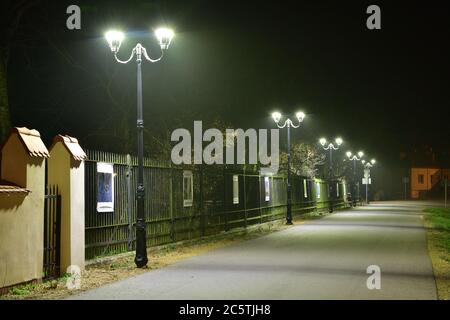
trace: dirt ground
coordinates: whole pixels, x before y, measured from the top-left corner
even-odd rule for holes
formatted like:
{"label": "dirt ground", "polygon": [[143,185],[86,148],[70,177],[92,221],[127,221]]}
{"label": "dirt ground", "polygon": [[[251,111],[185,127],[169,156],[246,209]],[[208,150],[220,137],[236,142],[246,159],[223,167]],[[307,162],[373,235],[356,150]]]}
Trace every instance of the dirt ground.
{"label": "dirt ground", "polygon": [[[0,300],[10,300],[63,299],[67,296],[98,287],[103,285],[164,267],[184,259],[235,243],[262,236],[266,234],[287,228],[289,227],[280,222],[277,222],[239,233],[225,234],[205,239],[200,239],[186,244],[171,244],[163,247],[153,248],[149,248],[148,253],[149,263],[146,269],[139,269],[135,267],[133,253],[109,257],[101,263],[94,264],[86,266],[86,270],[81,274],[81,288],[76,290],[71,290],[67,288],[67,281],[71,279],[67,275],[55,280],[49,281],[39,284],[29,284],[16,287],[10,290],[8,294],[0,296]],[[302,223],[303,220],[296,219],[295,223]]]}

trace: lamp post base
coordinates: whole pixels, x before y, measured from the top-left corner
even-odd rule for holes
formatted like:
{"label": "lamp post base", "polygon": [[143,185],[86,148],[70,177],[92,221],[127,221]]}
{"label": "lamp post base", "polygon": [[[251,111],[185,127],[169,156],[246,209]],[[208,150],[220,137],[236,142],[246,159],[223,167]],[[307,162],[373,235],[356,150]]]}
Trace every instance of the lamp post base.
{"label": "lamp post base", "polygon": [[144,268],[146,267],[148,262],[148,258],[144,256],[139,255],[137,256],[136,256],[134,261],[137,267],[140,268]]}
{"label": "lamp post base", "polygon": [[135,263],[138,268],[142,268],[146,266],[148,262],[146,240],[145,222],[141,219],[140,218],[137,222],[136,227],[136,251],[135,260],[134,258]]}
{"label": "lamp post base", "polygon": [[138,268],[143,268],[147,267],[148,260],[147,257],[141,256],[136,256],[136,258],[134,258],[134,262]]}

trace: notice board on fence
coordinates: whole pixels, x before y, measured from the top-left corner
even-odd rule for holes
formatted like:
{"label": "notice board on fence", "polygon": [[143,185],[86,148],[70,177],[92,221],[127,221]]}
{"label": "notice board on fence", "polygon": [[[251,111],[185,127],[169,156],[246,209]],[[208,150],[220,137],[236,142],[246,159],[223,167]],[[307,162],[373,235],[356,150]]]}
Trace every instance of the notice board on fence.
{"label": "notice board on fence", "polygon": [[98,162],[97,165],[97,212],[114,212],[114,179],[113,164],[107,163]]}

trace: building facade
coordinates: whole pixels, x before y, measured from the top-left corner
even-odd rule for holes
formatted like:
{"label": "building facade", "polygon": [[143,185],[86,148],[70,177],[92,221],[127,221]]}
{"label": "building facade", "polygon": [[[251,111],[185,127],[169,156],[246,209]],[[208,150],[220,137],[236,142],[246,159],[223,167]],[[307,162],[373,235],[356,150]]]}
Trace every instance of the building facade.
{"label": "building facade", "polygon": [[441,182],[450,177],[450,169],[446,168],[446,169],[435,167],[412,167],[410,175],[410,195],[412,199],[419,199],[427,197],[431,192],[434,189],[441,187]]}

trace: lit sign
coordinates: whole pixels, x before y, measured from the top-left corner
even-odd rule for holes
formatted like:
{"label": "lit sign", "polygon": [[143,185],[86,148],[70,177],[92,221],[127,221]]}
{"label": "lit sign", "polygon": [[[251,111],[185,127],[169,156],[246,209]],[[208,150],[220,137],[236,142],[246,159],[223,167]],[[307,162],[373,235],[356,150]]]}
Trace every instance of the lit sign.
{"label": "lit sign", "polygon": [[97,162],[97,212],[114,212],[114,189],[113,168],[113,164]]}

